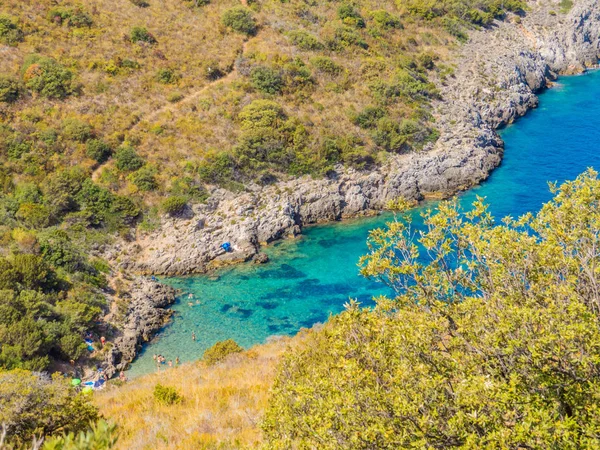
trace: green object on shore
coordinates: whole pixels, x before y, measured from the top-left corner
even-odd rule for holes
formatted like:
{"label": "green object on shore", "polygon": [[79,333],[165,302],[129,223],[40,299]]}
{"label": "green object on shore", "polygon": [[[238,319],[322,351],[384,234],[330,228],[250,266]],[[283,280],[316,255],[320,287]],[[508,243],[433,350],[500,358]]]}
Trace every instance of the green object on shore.
{"label": "green object on shore", "polygon": [[79,386],[81,384],[81,380],[77,378],[75,378],[71,380],[71,385],[74,386]]}
{"label": "green object on shore", "polygon": [[93,388],[89,386],[86,386],[86,387],[82,389],[82,393],[85,394],[89,394],[93,392]]}

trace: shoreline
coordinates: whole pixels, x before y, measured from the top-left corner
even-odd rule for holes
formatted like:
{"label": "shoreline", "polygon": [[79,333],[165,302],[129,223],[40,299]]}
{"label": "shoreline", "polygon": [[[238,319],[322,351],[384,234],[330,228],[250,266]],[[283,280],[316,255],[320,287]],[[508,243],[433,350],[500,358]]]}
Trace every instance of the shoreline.
{"label": "shoreline", "polygon": [[[549,87],[558,76],[585,72],[588,67],[597,66],[599,41],[586,41],[586,35],[600,36],[600,5],[588,0],[577,5],[564,17],[551,16],[547,7],[530,12],[522,23],[500,22],[494,30],[474,31],[470,42],[461,47],[461,68],[448,86],[442,87],[442,101],[436,102],[434,116],[441,135],[435,146],[427,151],[392,158],[388,165],[367,174],[339,168],[335,177],[322,180],[303,178],[264,188],[251,186],[248,193],[236,194],[217,189],[206,205],[197,205],[182,218],[165,218],[160,229],[129,244],[121,244],[111,249],[114,263],[117,255],[125,258],[114,266],[126,271],[169,276],[182,276],[205,273],[213,269],[249,261],[260,255],[261,246],[289,236],[298,236],[304,226],[381,213],[386,202],[400,196],[419,201],[434,197],[446,198],[475,186],[484,181],[501,162],[504,144],[497,132],[538,105],[538,93]],[[121,356],[108,361],[118,370],[134,359],[139,346],[163,326],[165,321],[147,336],[134,328],[140,316],[130,307],[125,327],[136,335],[114,346]],[[220,248],[221,242],[231,242],[235,252],[225,254]],[[172,292],[172,301],[164,306],[150,306],[167,314],[165,309],[176,300]],[[523,29],[542,27],[534,37]],[[151,294],[145,303],[152,303]]]}
{"label": "shoreline", "polygon": [[[105,255],[117,269],[145,275],[176,276],[205,273],[212,268],[247,262],[260,253],[261,246],[279,239],[300,234],[305,225],[329,222],[379,213],[388,201],[401,196],[411,200],[421,201],[427,198],[447,198],[479,184],[501,163],[504,145],[497,132],[500,127],[513,122],[538,104],[537,94],[561,75],[577,74],[598,63],[600,38],[587,42],[590,36],[600,36],[600,5],[591,0],[576,5],[568,15],[562,17],[550,15],[550,7],[536,7],[517,23],[513,16],[495,24],[495,29],[474,31],[469,42],[459,48],[458,69],[453,80],[441,88],[443,100],[435,102],[433,115],[441,136],[433,147],[417,153],[394,156],[383,166],[369,172],[359,172],[338,166],[335,175],[325,179],[301,178],[266,187],[249,184],[247,192],[235,193],[216,188],[205,205],[195,205],[178,218],[164,217],[158,230],[144,234],[139,232],[134,242],[116,244]],[[234,251],[226,254],[220,247],[223,242],[231,242]]]}

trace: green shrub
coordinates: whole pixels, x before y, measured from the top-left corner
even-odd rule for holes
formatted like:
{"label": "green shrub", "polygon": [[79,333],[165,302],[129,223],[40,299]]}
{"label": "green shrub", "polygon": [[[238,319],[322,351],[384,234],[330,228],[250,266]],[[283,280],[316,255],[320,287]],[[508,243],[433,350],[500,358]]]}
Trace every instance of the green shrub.
{"label": "green shrub", "polygon": [[159,403],[170,406],[171,405],[181,403],[183,400],[183,395],[182,397],[174,387],[164,386],[160,384],[156,384],[153,393],[155,400]]}
{"label": "green shrub", "polygon": [[86,147],[86,155],[90,158],[94,160],[99,163],[105,162],[112,154],[112,150],[108,144],[103,141],[99,139],[92,139],[87,142]]}
{"label": "green shrub", "polygon": [[144,27],[135,26],[131,29],[130,34],[130,40],[135,43],[144,42],[149,44],[153,44],[157,43],[155,37]]}
{"label": "green shrub", "polygon": [[318,70],[323,73],[331,75],[338,75],[342,71],[342,67],[335,63],[331,58],[324,56],[318,56],[310,59],[310,63]]}
{"label": "green shrub", "polygon": [[46,227],[50,224],[51,218],[49,209],[44,205],[32,203],[24,203],[19,208],[15,215],[17,219],[23,222],[27,226],[32,228],[39,229]]}
{"label": "green shrub", "polygon": [[377,10],[371,12],[371,17],[376,24],[382,29],[386,30],[393,29],[402,29],[402,25],[399,19],[388,12],[384,10]]}
{"label": "green shrub", "polygon": [[115,161],[117,169],[123,172],[139,170],[145,163],[144,159],[138,155],[134,148],[127,145],[118,148],[115,154]]}
{"label": "green shrub", "polygon": [[311,50],[311,51],[324,49],[324,45],[319,41],[317,37],[303,30],[293,30],[295,31],[290,31],[287,35],[292,43],[299,48],[303,50]]}
{"label": "green shrub", "polygon": [[127,197],[119,196],[115,196],[112,201],[110,207],[110,212],[116,215],[124,225],[131,226],[140,215],[142,211],[135,203],[131,198]]}
{"label": "green shrub", "polygon": [[[385,283],[398,296],[377,299],[375,308],[362,308],[353,301],[343,313],[330,319],[325,328],[308,336],[307,341],[285,357],[273,387],[263,425],[267,449],[322,448],[322,443],[334,443],[330,448],[357,449],[374,448],[465,449],[570,448],[593,449],[600,447],[598,408],[600,377],[597,364],[600,354],[600,316],[593,290],[598,278],[587,270],[598,265],[598,255],[591,257],[600,243],[598,232],[600,185],[596,172],[589,172],[555,191],[555,199],[544,206],[538,214],[497,223],[480,198],[465,212],[456,200],[441,203],[438,210],[423,214],[422,232],[415,235],[412,215],[401,212],[385,227],[370,233],[368,255],[361,259],[361,274]],[[405,212],[405,201],[391,206]]]}
{"label": "green shrub", "polygon": [[435,66],[434,60],[433,56],[427,53],[421,53],[417,58],[419,64],[423,69],[428,70],[432,70]]}
{"label": "green shrub", "polygon": [[22,41],[24,36],[23,32],[22,32],[18,26],[14,23],[12,18],[6,15],[0,15],[0,43],[13,46]]}
{"label": "green shrub", "polygon": [[250,76],[254,88],[264,93],[271,94],[280,94],[283,87],[283,79],[280,72],[278,70],[264,66],[259,66],[252,69]]}
{"label": "green shrub", "polygon": [[14,370],[10,371],[0,371],[0,422],[7,426],[7,435],[11,444],[15,444],[19,449],[21,445],[30,446],[33,437],[59,435],[64,432],[77,432],[86,430],[90,422],[98,420],[98,411],[91,403],[89,397],[78,393],[68,384],[68,380],[58,376],[50,377],[46,375],[36,374],[23,370]]}
{"label": "green shrub", "polygon": [[128,180],[132,183],[141,191],[146,192],[155,190],[158,186],[155,175],[156,171],[153,167],[145,166],[132,173],[128,176]]}
{"label": "green shrub", "polygon": [[367,107],[357,115],[352,118],[353,123],[358,126],[364,129],[374,128],[379,120],[387,115],[386,111],[379,107]]}
{"label": "green shrub", "polygon": [[355,7],[349,4],[345,4],[340,6],[338,10],[338,16],[345,24],[356,27],[360,28],[364,28],[366,24],[364,20],[361,16],[359,12],[355,8]]}
{"label": "green shrub", "polygon": [[68,139],[74,141],[81,142],[85,142],[93,137],[93,132],[92,127],[88,124],[76,119],[67,119],[63,121],[62,127],[63,135]]}
{"label": "green shrub", "polygon": [[45,97],[50,98],[62,99],[74,93],[75,89],[73,83],[74,76],[73,72],[61,65],[55,60],[51,58],[38,55],[31,55],[26,58],[22,71],[24,80],[26,87],[39,94]]}
{"label": "green shrub", "polygon": [[198,173],[200,180],[207,183],[217,183],[221,184],[232,179],[233,175],[234,163],[230,154],[227,152],[222,151],[217,153],[213,152],[208,153],[203,161],[199,164]]}
{"label": "green shrub", "polygon": [[5,75],[0,75],[0,102],[9,103],[13,102],[17,100],[20,94],[20,86],[18,81],[12,77]]}
{"label": "green shrub", "polygon": [[204,352],[202,360],[208,365],[213,365],[225,359],[229,355],[242,352],[244,349],[240,346],[234,341],[234,340],[231,339],[227,340],[218,342]]}
{"label": "green shrub", "polygon": [[237,6],[224,12],[221,19],[223,25],[234,30],[236,32],[248,35],[252,35],[256,34],[257,28],[257,24],[251,12],[243,6]]}
{"label": "green shrub", "polygon": [[342,26],[335,29],[335,43],[338,44],[338,43],[343,47],[356,46],[364,49],[368,49],[368,44],[356,30],[352,28],[346,26]]}
{"label": "green shrub", "polygon": [[170,196],[161,203],[161,208],[163,212],[172,216],[176,216],[184,211],[187,205],[187,197],[181,196]]}
{"label": "green shrub", "polygon": [[192,6],[198,7],[208,5],[210,2],[210,0],[184,0],[188,2],[188,3],[192,3]]}
{"label": "green shrub", "polygon": [[117,425],[100,420],[92,425],[90,430],[86,431],[81,431],[77,434],[70,432],[45,440],[42,450],[105,450],[113,448],[116,444],[118,440]]}
{"label": "green shrub", "polygon": [[85,27],[91,27],[93,24],[93,20],[83,9],[79,8],[59,7],[55,7],[50,10],[48,14],[48,19],[53,22],[61,25],[64,24],[70,27],[78,28]]}
{"label": "green shrub", "polygon": [[169,68],[160,68],[156,74],[155,78],[159,83],[164,84],[173,84],[177,82],[179,78],[175,71]]}
{"label": "green shrub", "polygon": [[169,101],[171,103],[175,103],[179,102],[185,98],[183,94],[182,93],[178,91],[173,91],[175,92],[170,92],[167,96],[167,101]]}
{"label": "green shrub", "polygon": [[136,6],[141,8],[145,8],[151,5],[146,1],[144,0],[130,0],[131,3]]}

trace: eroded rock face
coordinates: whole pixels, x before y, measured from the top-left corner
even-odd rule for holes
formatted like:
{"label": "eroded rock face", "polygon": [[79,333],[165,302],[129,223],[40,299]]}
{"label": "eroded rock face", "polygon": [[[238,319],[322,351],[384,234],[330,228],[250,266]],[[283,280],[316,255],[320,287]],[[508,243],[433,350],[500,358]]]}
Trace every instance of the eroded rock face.
{"label": "eroded rock face", "polygon": [[[381,210],[388,201],[401,196],[408,199],[421,200],[429,196],[445,197],[478,184],[501,162],[504,144],[495,130],[523,115],[538,104],[536,93],[561,73],[577,73],[596,63],[599,54],[600,6],[598,0],[580,0],[568,15],[552,15],[549,11],[558,7],[547,2],[530,2],[531,10],[522,20],[512,15],[489,30],[473,32],[469,43],[461,48],[455,78],[440,88],[443,100],[435,105],[436,124],[441,134],[436,144],[419,153],[397,156],[384,166],[369,172],[360,172],[338,166],[334,175],[326,179],[315,180],[308,177],[279,183],[268,187],[250,186],[247,193],[238,194],[216,189],[206,205],[196,205],[187,219],[164,218],[159,231],[139,236],[135,244],[128,244],[113,253],[113,261],[119,255],[121,267],[143,273],[174,275],[205,272],[210,266],[248,260],[258,252],[260,244],[298,234],[304,225],[372,213]],[[235,253],[226,255],[220,247],[223,242],[231,242]]]}
{"label": "eroded rock face", "polygon": [[138,278],[132,285],[129,291],[130,299],[126,316],[126,320],[121,329],[118,336],[114,340],[105,360],[104,369],[106,374],[109,378],[122,370],[126,369],[128,365],[135,357],[142,344],[150,340],[154,334],[164,326],[170,316],[170,312],[166,308],[175,301],[176,293],[173,288],[144,278]]}

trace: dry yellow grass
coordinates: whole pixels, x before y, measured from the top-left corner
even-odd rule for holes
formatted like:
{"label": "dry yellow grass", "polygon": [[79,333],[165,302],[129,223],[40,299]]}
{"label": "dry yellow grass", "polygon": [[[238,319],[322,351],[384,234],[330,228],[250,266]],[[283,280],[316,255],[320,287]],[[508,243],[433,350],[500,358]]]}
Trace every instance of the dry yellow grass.
{"label": "dry yellow grass", "polygon": [[[130,381],[122,386],[113,385],[95,395],[95,401],[103,415],[118,424],[120,436],[116,449],[255,449],[261,444],[260,422],[268,401],[269,389],[275,377],[277,365],[287,348],[302,344],[305,333],[293,338],[283,338],[230,357],[223,362],[208,368],[202,363],[186,364],[180,367],[166,370]],[[159,404],[154,400],[153,389],[157,383],[176,388],[185,399],[182,403],[169,406]]]}

